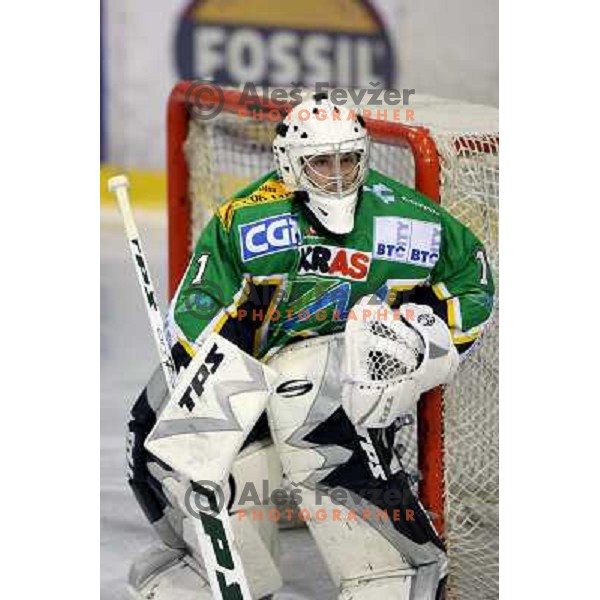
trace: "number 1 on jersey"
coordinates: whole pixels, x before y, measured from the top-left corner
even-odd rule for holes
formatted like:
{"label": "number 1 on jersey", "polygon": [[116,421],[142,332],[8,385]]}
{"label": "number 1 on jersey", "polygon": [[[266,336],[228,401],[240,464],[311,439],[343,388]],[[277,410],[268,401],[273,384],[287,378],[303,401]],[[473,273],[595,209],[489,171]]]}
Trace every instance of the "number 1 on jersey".
{"label": "number 1 on jersey", "polygon": [[197,285],[202,282],[202,278],[206,268],[208,259],[210,255],[207,253],[202,253],[197,260],[198,270],[194,279],[190,285]]}
{"label": "number 1 on jersey", "polygon": [[480,282],[483,286],[488,284],[487,273],[488,269],[487,264],[485,253],[483,250],[477,250],[476,257],[481,263],[482,272]]}

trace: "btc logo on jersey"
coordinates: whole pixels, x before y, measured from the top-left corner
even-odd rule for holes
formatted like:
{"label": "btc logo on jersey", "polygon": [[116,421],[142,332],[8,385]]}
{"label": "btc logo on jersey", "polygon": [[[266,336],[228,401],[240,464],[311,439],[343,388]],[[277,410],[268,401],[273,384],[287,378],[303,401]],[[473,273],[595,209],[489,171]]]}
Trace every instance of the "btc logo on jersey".
{"label": "btc logo on jersey", "polygon": [[435,265],[439,257],[441,238],[441,224],[399,217],[375,217],[374,222],[374,232],[373,255],[376,259],[403,263],[431,268]]}
{"label": "btc logo on jersey", "polygon": [[293,248],[301,244],[302,240],[296,217],[290,214],[284,214],[260,220],[252,223],[239,225],[241,254],[243,262],[253,259],[273,254]]}
{"label": "btc logo on jersey", "polygon": [[312,274],[347,279],[355,281],[366,281],[371,261],[371,253],[359,251],[354,249],[320,245],[313,246],[304,246],[300,248],[300,259],[299,274]]}

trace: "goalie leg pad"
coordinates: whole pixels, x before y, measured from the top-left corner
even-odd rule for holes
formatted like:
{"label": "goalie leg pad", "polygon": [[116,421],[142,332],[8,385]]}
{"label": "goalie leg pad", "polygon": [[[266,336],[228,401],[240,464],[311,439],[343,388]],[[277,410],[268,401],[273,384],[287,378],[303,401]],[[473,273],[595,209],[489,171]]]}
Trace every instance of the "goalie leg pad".
{"label": "goalie leg pad", "polygon": [[156,415],[168,397],[168,390],[160,366],[154,372],[151,378],[131,408],[128,426],[127,445],[128,482],[140,507],[164,543],[172,548],[184,548],[180,530],[174,527],[167,514],[170,508],[169,502],[165,495],[161,481],[170,474],[171,470],[148,452],[144,447],[144,442],[148,434],[156,422]]}
{"label": "goalie leg pad", "polygon": [[[352,594],[359,594],[356,584],[360,582],[360,594],[383,586],[394,594],[377,597],[397,597],[403,600],[431,600],[445,569],[446,560],[443,546],[423,509],[412,493],[405,473],[400,472],[387,479],[384,472],[377,472],[365,461],[364,442],[351,423],[341,405],[341,385],[339,367],[343,353],[343,339],[340,335],[316,338],[295,344],[285,349],[273,358],[270,364],[280,372],[280,379],[268,404],[268,415],[285,474],[298,490],[300,505],[308,519],[307,524],[324,558],[333,579],[341,589],[353,590]],[[374,598],[374,595],[356,595],[360,599]],[[413,596],[399,594],[408,589]],[[390,501],[392,490],[396,499]],[[378,517],[378,511],[388,515]]]}
{"label": "goalie leg pad", "polygon": [[[183,551],[169,548],[161,545],[147,550],[135,560],[130,570],[127,587],[129,598],[133,600],[212,600],[213,596],[202,564],[191,555]],[[283,584],[278,570],[257,530],[250,520],[239,520],[232,518],[232,528],[244,565],[252,598],[263,598],[277,591]]]}
{"label": "goalie leg pad", "polygon": [[437,582],[438,575],[433,565],[429,573],[424,566],[417,572],[417,579],[412,580],[408,577],[384,576],[345,583],[339,596],[339,600],[378,600],[390,598],[397,598],[401,600],[439,600],[443,599],[444,579],[436,585],[426,579],[433,579]]}
{"label": "goalie leg pad", "polygon": [[[250,514],[253,508],[267,512],[273,505],[268,504],[241,502],[243,491],[251,488],[261,491],[266,480],[269,489],[275,489],[281,485],[281,471],[275,447],[268,441],[250,443],[239,455],[232,468],[233,482],[233,496],[230,501],[231,507],[231,525],[253,598],[259,598],[274,592],[281,587],[282,582],[278,567],[279,557],[279,540],[277,523],[269,520],[255,521],[241,516],[239,511],[243,509]],[[162,492],[168,501],[165,517],[180,537],[178,546],[185,547],[184,551],[165,547],[155,548],[141,555],[131,568],[128,589],[132,599],[151,598],[155,600],[201,600],[205,597],[197,594],[206,593],[206,598],[213,598],[205,576],[202,559],[194,529],[193,517],[187,510],[185,500],[187,486],[172,472],[164,471],[159,480],[155,465],[150,467],[162,487]]]}
{"label": "goalie leg pad", "polygon": [[[282,484],[282,477],[281,466],[275,446],[270,439],[253,443],[241,452],[234,463],[232,470],[234,486],[234,494],[230,511],[232,515],[232,520],[248,520],[257,531],[269,555],[269,563],[273,562],[275,566],[279,566],[280,549],[279,530],[277,521],[266,518],[267,512],[275,507],[270,498],[262,498],[262,492],[265,487],[269,491],[280,488]],[[251,521],[252,510],[259,510],[265,517],[260,520]],[[266,571],[270,565],[260,567]],[[246,556],[242,557],[246,564]]]}
{"label": "goalie leg pad", "polygon": [[191,557],[184,552],[157,545],[147,550],[137,558],[130,570],[126,589],[129,600],[211,600],[213,596],[206,578],[201,573],[199,567]]}

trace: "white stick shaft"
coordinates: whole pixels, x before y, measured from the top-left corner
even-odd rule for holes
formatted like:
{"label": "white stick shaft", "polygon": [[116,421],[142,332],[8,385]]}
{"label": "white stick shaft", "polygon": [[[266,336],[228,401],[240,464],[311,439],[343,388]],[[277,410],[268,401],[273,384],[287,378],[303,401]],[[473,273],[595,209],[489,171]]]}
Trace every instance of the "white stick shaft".
{"label": "white stick shaft", "polygon": [[[147,311],[151,324],[162,367],[170,394],[175,390],[176,372],[173,360],[166,341],[162,318],[156,302],[156,296],[139,238],[139,234],[131,210],[128,191],[129,183],[126,176],[120,175],[110,179],[108,183],[109,190],[116,194],[120,210],[122,214],[129,244],[139,283],[143,293]],[[199,519],[193,519],[194,527],[205,564],[207,574],[211,588],[215,598],[225,599],[217,575],[217,562],[211,540]],[[235,562],[235,579],[238,583],[242,600],[252,600],[247,581],[239,553],[235,550],[233,534],[227,508],[222,507],[217,517],[224,529],[228,545],[232,551]]]}
{"label": "white stick shaft", "polygon": [[123,219],[131,253],[140,286],[144,296],[146,308],[151,325],[161,364],[169,390],[173,389],[176,377],[176,369],[166,341],[163,322],[156,300],[156,296],[143,250],[141,244],[138,231],[131,210],[128,191],[129,184],[127,178],[123,175],[109,179],[109,189],[115,193]]}

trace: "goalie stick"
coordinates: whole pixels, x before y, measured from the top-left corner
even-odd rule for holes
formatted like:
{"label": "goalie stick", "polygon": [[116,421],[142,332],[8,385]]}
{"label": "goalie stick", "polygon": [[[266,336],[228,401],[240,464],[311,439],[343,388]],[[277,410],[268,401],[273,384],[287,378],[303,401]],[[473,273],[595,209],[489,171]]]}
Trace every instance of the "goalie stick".
{"label": "goalie stick", "polygon": [[[211,589],[215,597],[225,600],[252,600],[247,580],[239,554],[235,549],[232,531],[226,506],[222,506],[217,514],[210,514],[211,519],[219,521],[222,527],[218,528],[221,533],[217,540],[213,532],[206,529],[204,519],[192,518]],[[163,321],[156,301],[156,297],[130,205],[128,189],[129,181],[125,175],[118,175],[108,180],[108,190],[115,194],[121,211],[130,248],[138,279],[144,298],[147,312],[152,328],[154,337],[170,397],[177,396],[176,379],[176,369],[166,341]],[[219,568],[219,560],[226,553],[234,565],[228,568],[231,583],[226,583],[224,571]],[[200,368],[202,363],[193,361],[188,368]]]}
{"label": "goalie stick", "polygon": [[163,372],[170,392],[172,392],[176,376],[176,369],[165,338],[163,321],[156,301],[156,297],[140,241],[139,235],[131,209],[128,194],[129,182],[125,174],[109,178],[108,187],[110,192],[115,193],[123,219],[127,237],[139,284],[143,293],[147,312],[151,325]]}

